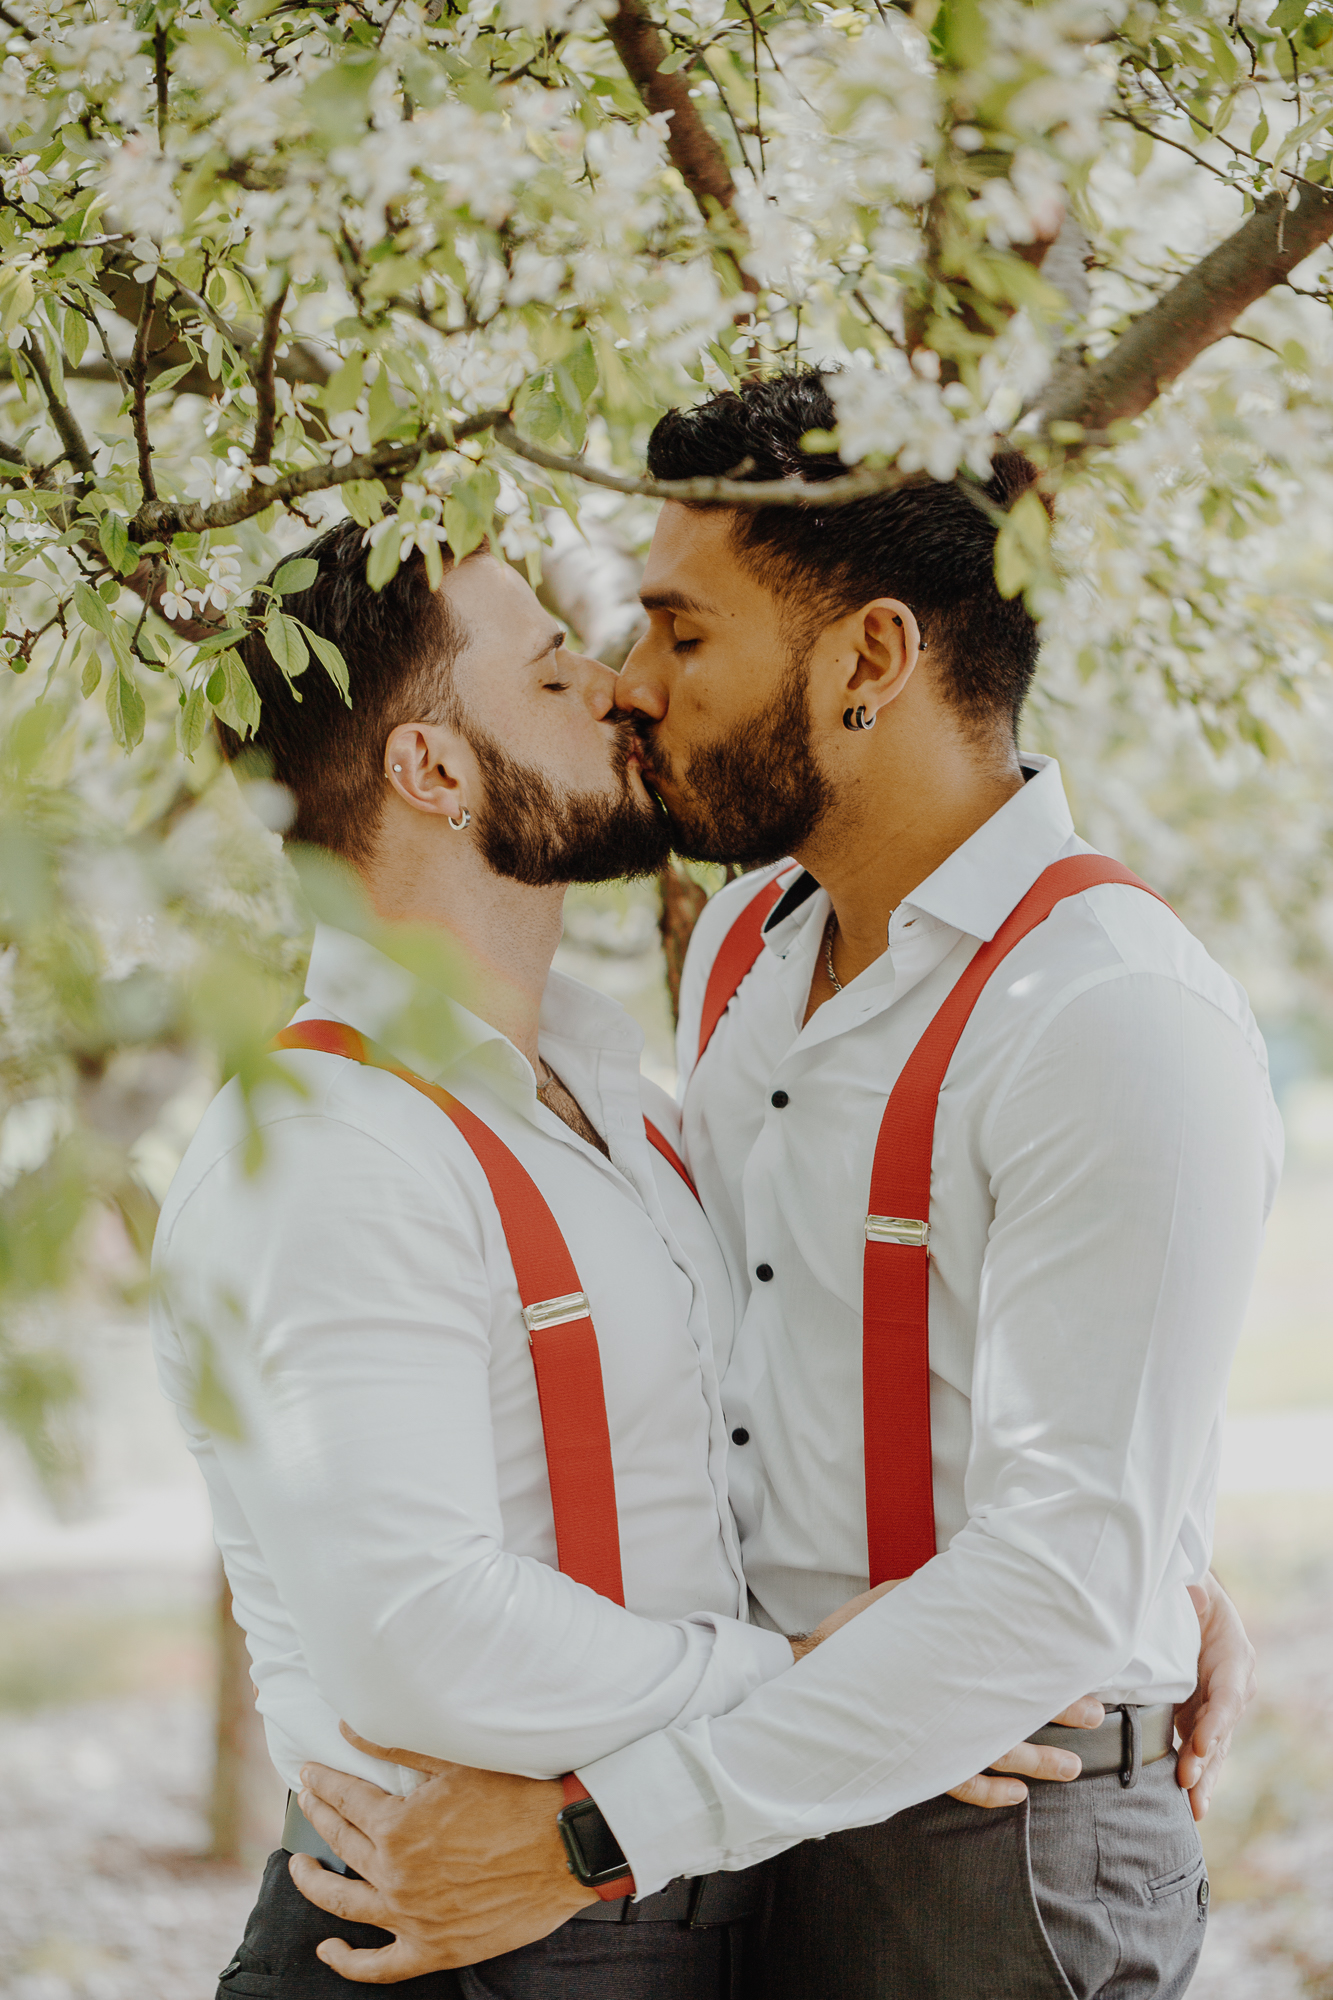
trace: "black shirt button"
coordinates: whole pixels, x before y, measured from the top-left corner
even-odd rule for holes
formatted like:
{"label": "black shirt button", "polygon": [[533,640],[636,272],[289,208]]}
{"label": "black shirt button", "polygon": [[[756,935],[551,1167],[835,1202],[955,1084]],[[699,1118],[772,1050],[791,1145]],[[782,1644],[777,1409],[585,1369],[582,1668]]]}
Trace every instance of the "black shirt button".
{"label": "black shirt button", "polygon": [[767,1263],[761,1263],[756,1268],[756,1275],[759,1280],[765,1282],[770,1281],[774,1275],[772,1267]]}
{"label": "black shirt button", "polygon": [[737,1427],[731,1434],[732,1442],[739,1446],[743,1446],[749,1442],[750,1433],[743,1427]]}
{"label": "black shirt button", "polygon": [[785,1108],[789,1101],[788,1093],[780,1089],[773,1092],[771,1098],[771,1104],[776,1108]]}

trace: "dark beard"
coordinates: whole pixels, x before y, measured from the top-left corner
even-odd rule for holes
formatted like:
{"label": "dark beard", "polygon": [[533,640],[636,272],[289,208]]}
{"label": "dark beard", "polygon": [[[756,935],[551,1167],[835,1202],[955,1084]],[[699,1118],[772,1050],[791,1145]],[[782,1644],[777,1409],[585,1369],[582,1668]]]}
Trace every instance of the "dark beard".
{"label": "dark beard", "polygon": [[556,789],[542,772],[513,758],[491,734],[476,724],[466,731],[484,773],[486,794],[475,828],[483,857],[495,873],[533,887],[595,882],[655,874],[666,862],[672,839],[664,814],[650,801],[639,802],[629,787],[627,766],[634,739],[627,723],[617,743],[613,767],[622,789],[612,796]]}
{"label": "dark beard", "polygon": [[653,724],[639,721],[649,764],[660,776],[673,780],[677,804],[665,807],[673,849],[687,860],[735,862],[746,868],[762,867],[790,854],[810,836],[829,807],[828,785],[812,753],[806,658],[790,662],[771,707],[726,737],[693,752],[681,778],[676,780],[655,746]]}

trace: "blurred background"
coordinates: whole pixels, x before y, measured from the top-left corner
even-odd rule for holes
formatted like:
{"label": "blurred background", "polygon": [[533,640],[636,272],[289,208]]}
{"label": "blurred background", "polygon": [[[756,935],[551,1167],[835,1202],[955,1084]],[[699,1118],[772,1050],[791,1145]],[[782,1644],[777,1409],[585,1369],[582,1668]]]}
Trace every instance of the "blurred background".
{"label": "blurred background", "polygon": [[[276,1843],[282,1800],[245,1701],[235,1629],[225,1615],[202,1484],[155,1386],[134,1249],[114,1199],[94,1217],[77,1281],[29,1317],[24,1352],[70,1366],[79,1388],[49,1415],[37,1458],[24,1442],[11,1379],[10,1433],[0,1438],[0,1975],[4,2000],[205,2000],[239,1937],[263,1854]],[[1333,1627],[1333,1080],[1308,1038],[1283,1029],[1272,1036],[1290,1159],[1233,1379],[1215,1560],[1259,1646],[1261,1688],[1203,1832],[1214,1884],[1209,1939],[1194,1994],[1212,2000],[1328,2000],[1333,1991]],[[672,1080],[671,1024],[655,887],[572,892],[561,963],[628,1005],[646,1029],[648,1064],[664,1083]],[[155,1089],[158,1108],[135,1142],[136,1167],[146,1186],[163,1186],[213,1084],[206,1067],[182,1061],[165,1076],[139,1076],[140,1112]],[[10,1117],[4,1127],[0,1174],[13,1179],[51,1137]]]}

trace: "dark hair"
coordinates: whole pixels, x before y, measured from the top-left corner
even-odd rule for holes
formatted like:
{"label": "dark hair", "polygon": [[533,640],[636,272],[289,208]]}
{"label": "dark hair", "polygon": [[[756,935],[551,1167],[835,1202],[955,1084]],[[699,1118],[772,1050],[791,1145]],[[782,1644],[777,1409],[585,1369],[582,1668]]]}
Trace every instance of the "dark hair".
{"label": "dark hair", "polygon": [[[794,603],[806,644],[821,626],[878,596],[893,595],[912,606],[948,700],[977,726],[1000,721],[1015,726],[1037,662],[1038,629],[1020,597],[1002,599],[994,578],[995,525],[958,483],[921,479],[889,492],[822,512],[817,507],[734,510],[734,543],[748,570],[777,595]],[[830,479],[847,470],[835,453],[802,451],[803,435],[836,428],[836,412],[823,374],[812,368],[749,381],[702,404],[664,415],[649,438],[648,470],[658,480],[727,475],[749,459],[741,477],[751,481],[800,476],[810,480]],[[1036,470],[1021,452],[997,453],[989,483],[979,490],[1004,509],[1034,482]]]}
{"label": "dark hair", "polygon": [[263,704],[258,729],[247,744],[225,724],[217,724],[223,750],[230,761],[251,748],[263,756],[272,779],[292,792],[297,810],[286,838],[321,845],[355,862],[368,860],[384,806],[384,744],[393,728],[406,721],[455,722],[449,670],[466,642],[466,632],[440,591],[432,589],[420,552],[415,548],[383,590],[374,591],[367,580],[363,529],[345,519],[298,554],[318,563],[318,575],[308,589],[282,598],[282,609],[339,647],[348,667],[351,707],[314,655],[293,688],[276,665],[260,631],[253,628],[237,647]]}

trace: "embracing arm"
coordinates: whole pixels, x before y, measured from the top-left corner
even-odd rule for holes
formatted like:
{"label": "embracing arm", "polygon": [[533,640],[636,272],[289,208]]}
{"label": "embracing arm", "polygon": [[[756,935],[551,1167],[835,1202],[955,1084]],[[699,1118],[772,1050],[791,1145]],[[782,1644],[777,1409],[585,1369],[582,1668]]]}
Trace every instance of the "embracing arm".
{"label": "embracing arm", "polygon": [[997,1203],[983,1271],[967,1489],[968,1523],[947,1550],[785,1677],[725,1716],[670,1729],[579,1771],[614,1828],[644,1890],[681,1873],[748,1865],[800,1839],[879,1820],[942,1791],[1047,1720],[1080,1692],[1120,1678],[1161,1685],[1162,1661],[1139,1657],[1147,1615],[1175,1673],[1197,1653],[1198,1627],[1185,1585],[1201,1581],[1181,1549],[1181,1522],[1213,1447],[1226,1376],[1257,1259],[1272,1163],[1271,1101],[1261,1067],[1234,1023],[1173,979],[1129,974],[1078,995],[1042,1032],[982,1133]]}

